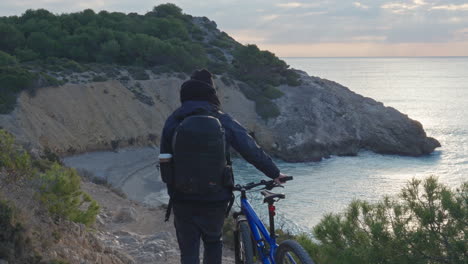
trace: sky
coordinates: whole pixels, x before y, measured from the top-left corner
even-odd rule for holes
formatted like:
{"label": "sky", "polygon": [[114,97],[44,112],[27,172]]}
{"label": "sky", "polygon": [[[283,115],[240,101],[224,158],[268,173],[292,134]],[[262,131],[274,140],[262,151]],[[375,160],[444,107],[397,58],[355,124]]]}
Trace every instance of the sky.
{"label": "sky", "polygon": [[[405,56],[468,56],[468,0],[361,0],[357,1],[337,0],[290,0],[173,0],[185,13],[197,16],[205,16],[217,23],[219,29],[227,33],[243,44],[257,44],[260,48],[269,50],[281,57],[356,57]],[[145,13],[157,5],[169,1],[141,0],[0,0],[0,16],[20,15],[27,9],[44,8],[54,13],[68,13],[90,8],[96,11],[105,10],[109,11]]]}

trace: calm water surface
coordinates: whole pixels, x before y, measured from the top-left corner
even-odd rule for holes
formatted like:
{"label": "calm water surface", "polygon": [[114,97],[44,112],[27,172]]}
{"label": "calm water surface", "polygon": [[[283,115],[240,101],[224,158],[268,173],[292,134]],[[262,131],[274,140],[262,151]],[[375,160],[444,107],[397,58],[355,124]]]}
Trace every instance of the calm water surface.
{"label": "calm water surface", "polygon": [[[420,158],[381,155],[363,151],[356,157],[335,157],[316,163],[308,163],[290,164],[278,161],[279,166],[284,173],[295,176],[295,180],[287,184],[287,188],[281,191],[287,195],[287,199],[277,204],[287,228],[294,230],[308,230],[316,224],[325,213],[342,211],[351,200],[356,199],[375,201],[385,195],[396,195],[410,178],[422,178],[432,175],[438,176],[440,181],[452,187],[459,186],[461,182],[468,180],[468,56],[455,58],[283,58],[291,67],[303,70],[310,75],[333,80],[362,95],[373,98],[406,114],[411,118],[420,121],[423,125],[428,135],[439,140],[443,146],[430,155]],[[264,178],[253,167],[240,160],[235,160],[235,169],[238,182],[247,182],[254,181]],[[255,205],[263,214],[267,212],[256,193],[251,196],[256,199]]]}

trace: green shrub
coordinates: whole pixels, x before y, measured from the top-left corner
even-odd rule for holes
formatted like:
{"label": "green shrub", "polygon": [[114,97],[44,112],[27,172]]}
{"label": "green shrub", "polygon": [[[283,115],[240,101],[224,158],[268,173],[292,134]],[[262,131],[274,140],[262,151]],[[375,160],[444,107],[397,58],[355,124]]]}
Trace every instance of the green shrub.
{"label": "green shrub", "polygon": [[41,83],[36,86],[37,88],[49,86],[58,86],[64,84],[64,81],[61,81],[54,77],[46,73],[42,73],[38,76],[40,76],[40,79],[39,79]]}
{"label": "green shrub", "polygon": [[16,49],[15,50],[15,54],[18,59],[20,62],[24,62],[33,61],[39,59],[40,55],[34,51],[28,48],[18,48]]}
{"label": "green shrub", "polygon": [[107,77],[100,75],[96,75],[98,76],[94,76],[92,80],[94,82],[104,82],[108,80]]}
{"label": "green shrub", "polygon": [[4,170],[6,174],[0,181],[0,185],[6,184],[15,183],[21,180],[26,177],[31,177],[36,173],[32,167],[32,161],[28,153],[18,148],[14,143],[14,137],[3,129],[0,129],[0,169]]}
{"label": "green shrub", "polygon": [[40,199],[52,214],[61,217],[68,219],[75,222],[82,223],[89,226],[95,222],[95,219],[99,211],[99,206],[96,201],[91,198],[88,194],[81,191],[80,186],[81,182],[80,177],[77,172],[73,169],[63,167],[56,163],[55,162],[51,169],[40,175],[41,184],[40,191]]}
{"label": "green shrub", "polygon": [[73,60],[66,60],[62,63],[62,67],[66,69],[73,71],[71,72],[76,72],[81,73],[85,71],[86,69],[80,64]]}
{"label": "green shrub", "polygon": [[17,63],[16,58],[7,53],[0,50],[0,66],[4,66],[13,65]]}
{"label": "green shrub", "polygon": [[274,118],[280,115],[280,111],[277,105],[265,97],[260,97],[255,100],[256,106],[256,111],[259,115],[261,117],[266,120],[272,118]]}
{"label": "green shrub", "polygon": [[35,83],[37,79],[38,75],[27,70],[23,68],[15,66],[5,66],[0,68],[0,114],[5,114],[11,112],[14,108],[16,104],[17,96],[22,90],[30,89]]}
{"label": "green shrub", "polygon": [[212,39],[214,40],[210,41],[210,45],[211,45],[222,48],[228,48],[232,47],[232,43],[229,41],[227,41],[223,39]]}
{"label": "green shrub", "polygon": [[272,86],[268,86],[264,89],[263,94],[264,96],[269,99],[276,99],[281,97],[285,94],[276,88]]}
{"label": "green shrub", "polygon": [[318,244],[304,237],[300,238],[302,245],[306,248],[316,261],[323,264],[332,263],[358,263],[367,264],[380,263],[427,264],[440,263],[465,264],[468,256],[467,224],[468,214],[468,182],[463,183],[457,190],[452,190],[440,183],[432,176],[423,181],[412,179],[402,191],[400,195],[400,200],[385,198],[381,201],[373,204],[362,201],[355,201],[350,204],[345,212],[341,214],[330,214],[324,217],[318,225],[314,227],[313,232]]}

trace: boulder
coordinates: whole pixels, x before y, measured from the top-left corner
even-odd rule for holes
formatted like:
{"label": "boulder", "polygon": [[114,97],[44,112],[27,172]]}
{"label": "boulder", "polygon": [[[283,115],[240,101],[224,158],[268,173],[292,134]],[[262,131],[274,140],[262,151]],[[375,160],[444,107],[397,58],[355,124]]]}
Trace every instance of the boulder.
{"label": "boulder", "polygon": [[137,220],[137,213],[135,209],[131,207],[123,207],[125,208],[121,208],[116,214],[114,218],[114,222],[121,223],[128,223],[133,222]]}

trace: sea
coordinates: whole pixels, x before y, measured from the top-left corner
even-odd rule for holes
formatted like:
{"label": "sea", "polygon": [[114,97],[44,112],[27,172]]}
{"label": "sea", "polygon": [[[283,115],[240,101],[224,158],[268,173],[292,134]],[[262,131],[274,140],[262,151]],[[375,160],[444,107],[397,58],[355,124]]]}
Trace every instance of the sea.
{"label": "sea", "polygon": [[[372,98],[396,109],[422,124],[428,136],[436,138],[443,146],[429,155],[421,157],[408,157],[393,155],[382,155],[364,151],[353,157],[332,157],[319,162],[297,163],[276,162],[283,173],[294,176],[294,180],[284,185],[285,189],[275,190],[286,194],[286,198],[277,204],[278,214],[285,228],[292,232],[309,232],[326,214],[343,212],[349,203],[356,199],[375,202],[386,196],[397,197],[403,187],[413,178],[422,179],[432,176],[437,177],[440,182],[452,188],[460,186],[462,182],[468,181],[468,57],[399,57],[397,58],[282,58],[293,68],[303,70],[310,75],[335,81],[364,96]],[[235,171],[238,182],[252,182],[264,178],[255,168],[241,160],[235,160]],[[266,219],[267,210],[257,192],[252,192],[251,198],[262,218]]]}
{"label": "sea", "polygon": [[[305,71],[310,75],[335,81],[364,96],[372,98],[396,109],[413,119],[421,122],[428,136],[438,139],[442,146],[429,155],[421,157],[409,157],[394,155],[382,155],[363,150],[354,157],[341,157],[333,156],[320,162],[290,163],[276,160],[277,165],[284,174],[293,176],[294,180],[273,191],[285,193],[286,198],[276,204],[279,227],[294,233],[311,233],[312,228],[328,213],[341,214],[352,200],[358,199],[374,203],[387,195],[398,199],[398,195],[412,178],[423,179],[434,175],[442,183],[454,189],[468,180],[468,57],[412,57],[410,58],[282,58],[293,68]],[[114,152],[91,153],[66,158],[65,163],[69,166],[91,170],[98,176],[118,175],[130,171],[141,171],[140,167],[147,168],[156,159],[157,151],[147,148],[125,149]],[[233,167],[237,184],[254,182],[267,178],[252,166],[241,159],[235,159]],[[247,193],[248,197],[261,218],[267,222],[267,209],[258,190]],[[131,181],[123,187],[134,193],[139,193],[138,186],[147,186],[146,181],[136,182]],[[149,196],[156,201],[167,199],[163,190]],[[141,178],[151,178],[152,169],[147,171]],[[147,162],[139,157],[142,156],[155,156]]]}

